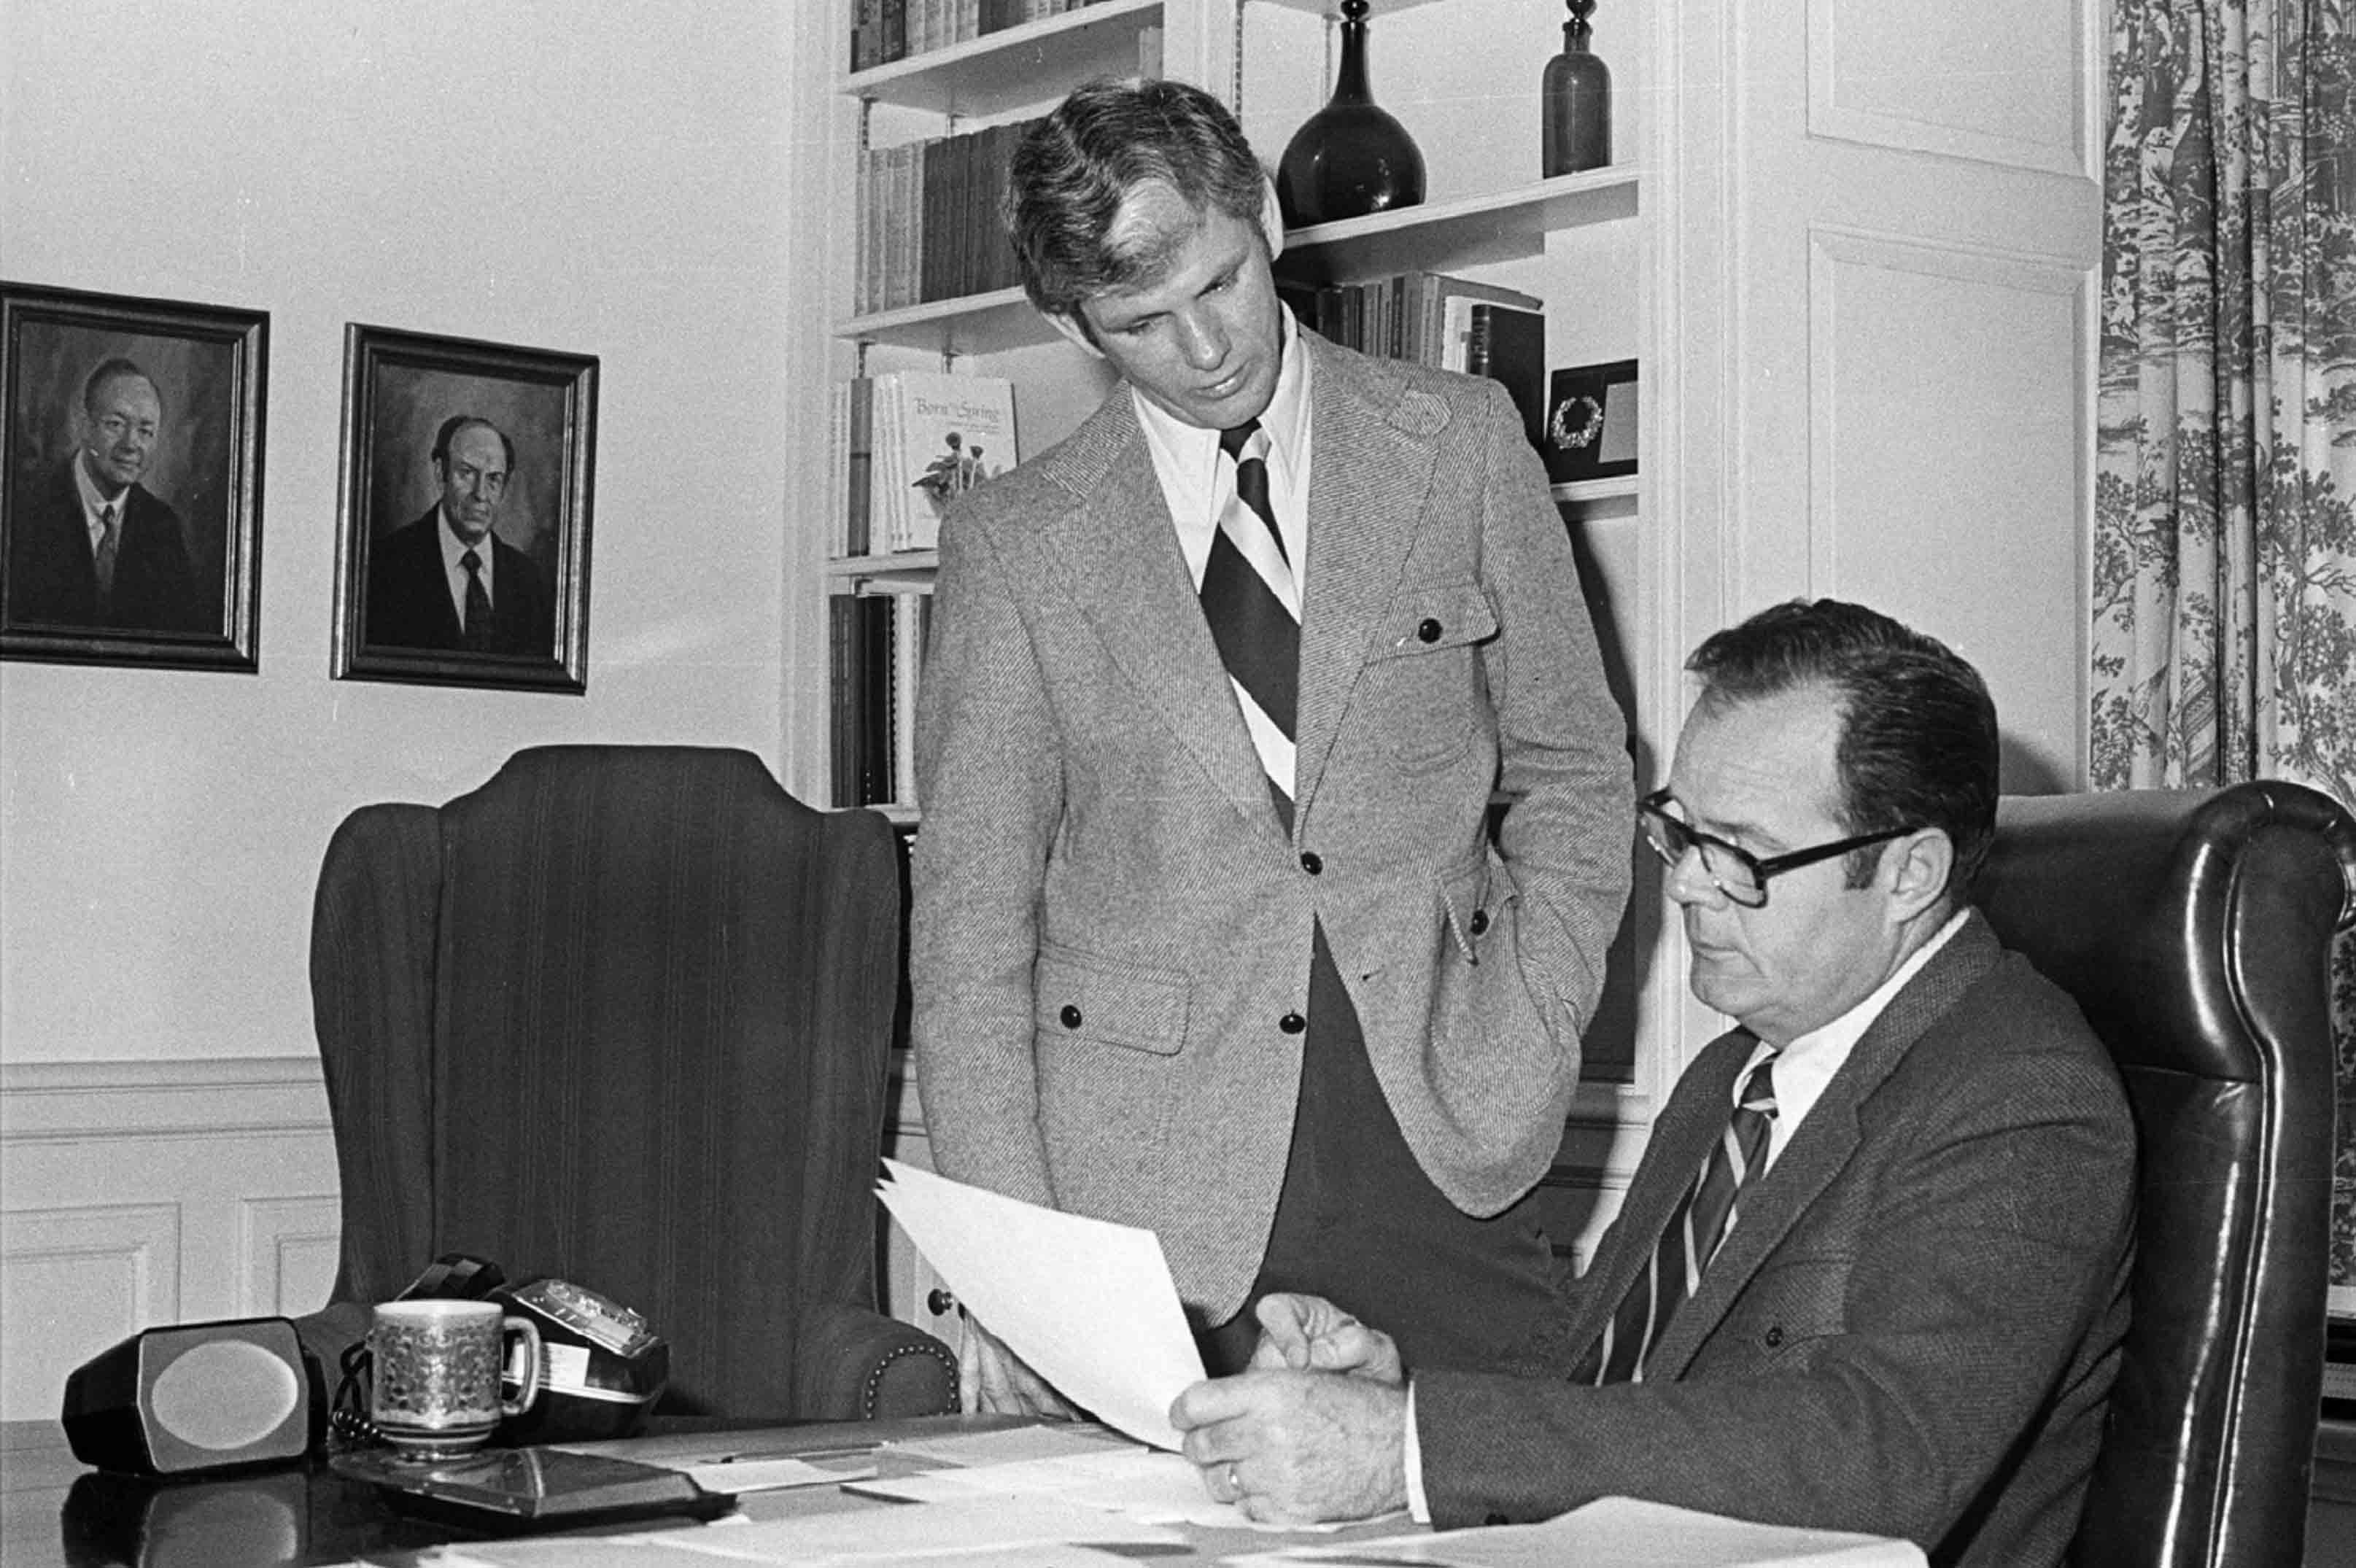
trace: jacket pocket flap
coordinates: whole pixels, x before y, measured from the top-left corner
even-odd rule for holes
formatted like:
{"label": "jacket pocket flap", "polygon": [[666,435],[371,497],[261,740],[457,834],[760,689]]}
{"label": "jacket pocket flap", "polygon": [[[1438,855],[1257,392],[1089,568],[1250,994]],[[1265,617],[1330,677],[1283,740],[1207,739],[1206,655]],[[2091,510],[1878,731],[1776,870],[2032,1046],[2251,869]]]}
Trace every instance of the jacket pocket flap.
{"label": "jacket pocket flap", "polygon": [[1477,583],[1468,579],[1447,582],[1417,584],[1402,589],[1388,607],[1372,656],[1378,659],[1456,649],[1487,641],[1498,633],[1496,614],[1488,596]]}
{"label": "jacket pocket flap", "polygon": [[1044,1034],[1166,1055],[1177,1054],[1184,1041],[1188,988],[1183,978],[1044,944],[1034,971],[1035,1027]]}

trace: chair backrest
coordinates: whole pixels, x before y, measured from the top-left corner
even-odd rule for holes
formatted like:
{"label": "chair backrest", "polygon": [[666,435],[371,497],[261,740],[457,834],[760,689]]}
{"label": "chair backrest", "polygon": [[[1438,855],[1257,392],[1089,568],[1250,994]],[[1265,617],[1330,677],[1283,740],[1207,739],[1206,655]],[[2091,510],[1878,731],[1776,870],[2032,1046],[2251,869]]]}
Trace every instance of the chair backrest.
{"label": "chair backrest", "polygon": [[579,746],[521,751],[483,786],[440,807],[371,805],[349,816],[327,848],[315,909],[311,980],[344,1191],[339,1301],[387,1299],[445,1250],[490,1256],[514,1277],[543,1273],[573,1280],[640,1310],[672,1346],[668,1411],[791,1415],[797,1324],[813,1303],[873,1304],[877,1168],[901,952],[898,855],[885,820],[873,812],[820,813],[794,801],[749,752],[690,748]]}
{"label": "chair backrest", "polygon": [[2138,1128],[2140,1170],[2131,1326],[2072,1562],[2137,1568],[2279,1568],[2300,1561],[2323,1364],[2335,1101],[2329,968],[2333,933],[2356,910],[2356,820],[2326,795],[2293,784],[2261,783],[2202,792],[2138,791],[2005,799],[1995,848],[1975,898],[2004,939],[2073,995],[2119,1064]]}

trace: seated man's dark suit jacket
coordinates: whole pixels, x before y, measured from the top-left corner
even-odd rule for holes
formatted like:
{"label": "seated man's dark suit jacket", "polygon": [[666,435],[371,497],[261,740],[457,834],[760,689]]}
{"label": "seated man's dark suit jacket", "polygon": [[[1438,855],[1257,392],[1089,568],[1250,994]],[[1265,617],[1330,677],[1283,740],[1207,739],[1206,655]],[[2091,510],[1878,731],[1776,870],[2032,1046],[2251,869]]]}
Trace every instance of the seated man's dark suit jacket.
{"label": "seated man's dark suit jacket", "polygon": [[1655,1348],[1644,1383],[1596,1389],[1562,1381],[1601,1330],[1729,1116],[1732,1084],[1756,1041],[1740,1029],[1710,1044],[1677,1083],[1597,1258],[1518,1375],[1411,1370],[1425,1487],[1436,1524],[1536,1520],[1613,1494],[1761,1520],[1911,1537],[1934,1562],[2025,1568],[2059,1563],[2077,1523],[2126,1317],[2136,1149],[2129,1111],[2110,1058],[2068,997],[2001,944],[1976,912],[1871,1025],[1772,1167],[1742,1197],[1739,1221]]}
{"label": "seated man's dark suit jacket", "polygon": [[[442,527],[438,504],[418,519],[386,537],[371,550],[369,570],[364,645],[466,652],[464,636],[445,571],[437,529]],[[493,551],[493,631],[487,653],[556,656],[552,602],[534,562],[492,532],[489,541]]]}
{"label": "seated man's dark suit jacket", "polygon": [[26,487],[8,524],[6,620],[13,627],[74,627],[174,633],[221,632],[220,584],[199,586],[179,516],[169,505],[134,483],[123,496],[112,592],[101,604],[93,552],[72,458]]}

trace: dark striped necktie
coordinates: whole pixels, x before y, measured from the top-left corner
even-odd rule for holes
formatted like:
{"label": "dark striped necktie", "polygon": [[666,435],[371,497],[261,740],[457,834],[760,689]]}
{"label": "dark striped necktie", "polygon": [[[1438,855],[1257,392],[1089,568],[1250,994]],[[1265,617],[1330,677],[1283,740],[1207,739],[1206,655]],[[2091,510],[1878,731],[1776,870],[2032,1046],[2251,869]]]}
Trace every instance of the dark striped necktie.
{"label": "dark striped necktie", "polygon": [[1221,433],[1220,450],[1234,470],[1233,494],[1223,506],[1199,591],[1205,616],[1269,786],[1280,817],[1289,828],[1291,821],[1299,656],[1299,624],[1287,602],[1298,603],[1295,581],[1270,506],[1266,460],[1269,439],[1256,421]]}
{"label": "dark striped necktie", "polygon": [[1645,1361],[1677,1307],[1697,1291],[1703,1271],[1734,1224],[1740,1192],[1763,1167],[1776,1106],[1772,1076],[1772,1053],[1752,1068],[1730,1121],[1704,1160],[1693,1184],[1672,1214],[1644,1265],[1631,1285],[1595,1349],[1571,1381],[1599,1384],[1644,1381]]}
{"label": "dark striped necktie", "polygon": [[482,560],[475,549],[469,548],[459,558],[466,575],[462,635],[465,647],[470,651],[488,651],[492,645],[493,611],[489,596],[482,580]]}

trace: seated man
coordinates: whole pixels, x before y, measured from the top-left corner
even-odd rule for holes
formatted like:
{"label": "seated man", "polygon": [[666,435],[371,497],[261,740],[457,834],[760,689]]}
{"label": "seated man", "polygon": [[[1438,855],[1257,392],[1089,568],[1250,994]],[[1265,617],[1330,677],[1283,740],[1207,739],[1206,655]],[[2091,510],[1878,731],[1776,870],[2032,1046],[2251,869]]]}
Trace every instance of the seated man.
{"label": "seated man", "polygon": [[1702,688],[1680,736],[1668,786],[1639,805],[1685,923],[1695,996],[1740,1024],[1697,1056],[1670,1097],[1594,1264],[1513,1366],[1403,1368],[1392,1341],[1316,1296],[1269,1297],[1253,1371],[1185,1390],[1172,1411],[1212,1494],[1272,1520],[1357,1517],[1405,1507],[1441,1526],[1537,1520],[1614,1494],[1752,1519],[1910,1537],[1937,1563],[2055,1564],[2075,1530],[2126,1326],[2135,1154],[2129,1112],[2109,1056],[2064,994],[2001,946],[1967,896],[1993,832],[1998,785],[1996,714],[1979,675],[1944,645],[1855,604],[1784,603],[1707,640],[1688,663]]}

